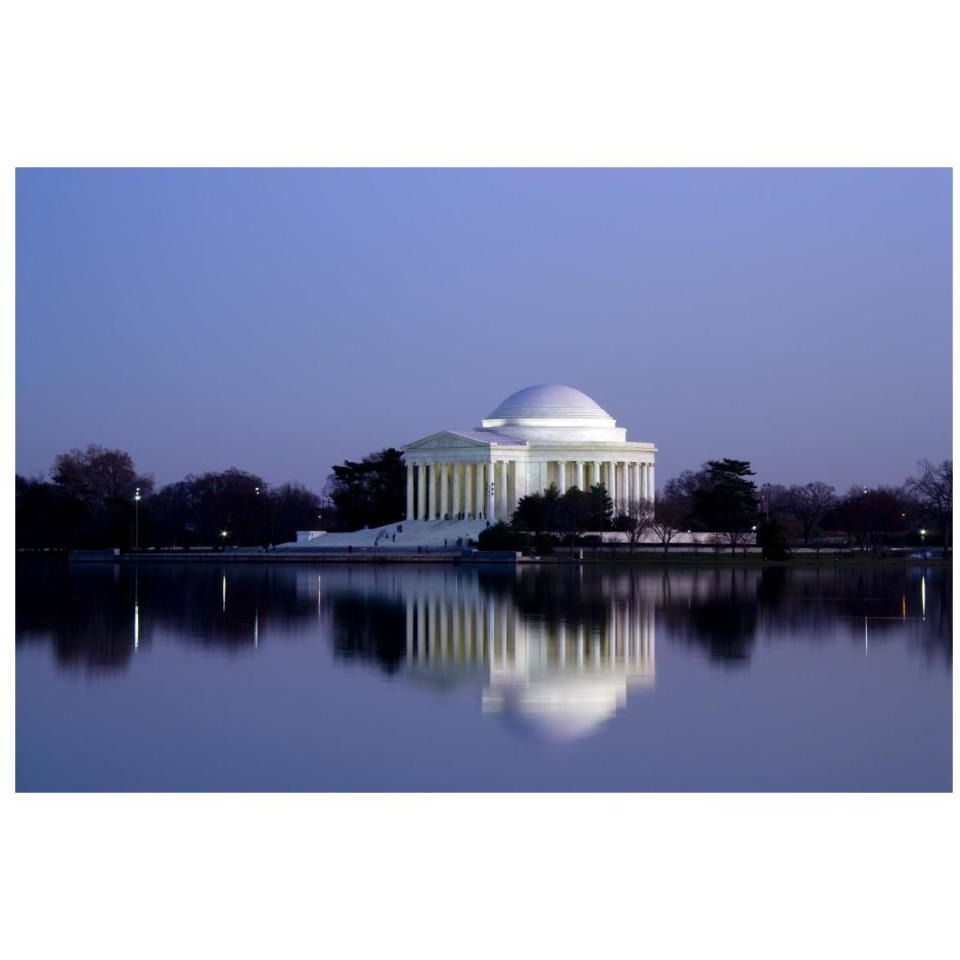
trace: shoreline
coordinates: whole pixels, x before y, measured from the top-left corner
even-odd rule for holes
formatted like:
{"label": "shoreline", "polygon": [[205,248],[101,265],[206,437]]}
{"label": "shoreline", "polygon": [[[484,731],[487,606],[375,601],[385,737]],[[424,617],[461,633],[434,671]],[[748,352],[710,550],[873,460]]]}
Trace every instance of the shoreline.
{"label": "shoreline", "polygon": [[423,552],[375,551],[332,552],[310,551],[176,551],[129,553],[90,550],[70,555],[66,552],[17,552],[17,561],[58,561],[70,564],[100,563],[147,564],[182,563],[346,563],[389,564],[394,563],[487,565],[587,565],[657,567],[687,566],[720,567],[762,566],[767,567],[888,567],[952,567],[952,557],[929,557],[850,555],[824,552],[819,556],[806,554],[793,556],[783,560],[766,560],[754,554],[742,555],[685,552],[669,553],[601,554],[591,551],[575,556],[559,554],[526,557],[507,551],[456,550]]}

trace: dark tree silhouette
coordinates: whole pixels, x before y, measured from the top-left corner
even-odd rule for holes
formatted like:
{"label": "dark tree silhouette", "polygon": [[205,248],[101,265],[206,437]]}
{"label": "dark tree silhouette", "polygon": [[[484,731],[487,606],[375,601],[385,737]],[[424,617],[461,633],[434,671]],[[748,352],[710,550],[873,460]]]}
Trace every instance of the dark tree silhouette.
{"label": "dark tree silhouette", "polygon": [[641,542],[646,532],[652,528],[655,518],[654,502],[646,499],[629,497],[623,503],[623,509],[614,519],[614,528],[625,533],[632,553],[637,545]]}
{"label": "dark tree silhouette", "polygon": [[590,489],[592,508],[589,529],[593,531],[611,530],[612,526],[613,512],[613,504],[604,484],[595,484]]}
{"label": "dark tree silhouette", "polygon": [[402,452],[392,447],[364,457],[360,462],[348,461],[334,467],[327,483],[327,492],[335,507],[331,525],[342,531],[379,526],[400,520],[404,517],[406,473]]}
{"label": "dark tree silhouette", "polygon": [[890,488],[867,489],[852,487],[823,520],[826,525],[843,531],[863,552],[869,549],[875,553],[881,553],[885,538],[891,534],[904,530],[907,525],[905,509],[908,505],[900,491]]}
{"label": "dark tree silhouette", "polygon": [[691,506],[690,498],[675,488],[671,489],[669,482],[665,488],[665,492],[655,501],[653,521],[651,525],[651,529],[662,545],[665,556],[675,535],[685,529],[689,529]]}
{"label": "dark tree silhouette", "polygon": [[724,535],[733,550],[743,542],[757,518],[757,492],[755,484],[747,478],[754,475],[749,461],[725,458],[721,460],[707,462],[697,477],[697,482],[692,491],[693,520],[701,529],[716,531]]}
{"label": "dark tree silhouette", "polygon": [[516,529],[529,531],[536,534],[558,529],[559,518],[560,492],[555,484],[551,484],[545,491],[532,493],[521,498],[518,503],[512,518],[512,524]]}
{"label": "dark tree silhouette", "polygon": [[837,498],[833,487],[821,482],[812,482],[802,486],[798,485],[788,488],[782,504],[799,522],[801,526],[804,545],[809,545],[811,535],[819,528],[824,517],[836,506]]}
{"label": "dark tree silhouette", "polygon": [[73,449],[56,457],[51,474],[52,480],[70,496],[84,503],[93,510],[112,504],[132,502],[136,489],[140,487],[143,497],[148,496],[153,488],[152,476],[137,474],[132,459],[128,453],[91,444],[85,450]]}
{"label": "dark tree silhouette", "polygon": [[941,532],[945,552],[949,551],[949,541],[952,522],[952,460],[944,460],[937,466],[928,460],[919,461],[920,477],[907,480],[906,488],[920,503],[923,513]]}

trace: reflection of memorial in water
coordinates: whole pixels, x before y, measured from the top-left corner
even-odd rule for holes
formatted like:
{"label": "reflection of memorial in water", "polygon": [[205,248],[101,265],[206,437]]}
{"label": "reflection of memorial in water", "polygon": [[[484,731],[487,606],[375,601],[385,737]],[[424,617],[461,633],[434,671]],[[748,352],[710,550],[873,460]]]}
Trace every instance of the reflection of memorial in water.
{"label": "reflection of memorial in water", "polygon": [[659,643],[700,650],[713,666],[747,668],[760,643],[826,643],[845,638],[871,652],[883,641],[904,641],[926,656],[950,664],[952,657],[952,600],[950,568],[658,568],[549,566],[517,568],[391,565],[153,564],[73,564],[38,562],[17,563],[16,628],[17,645],[49,645],[60,667],[100,673],[123,670],[160,643],[215,648],[228,654],[249,655],[280,639],[309,641],[328,630],[336,659],[375,664],[385,672],[447,687],[470,678],[484,689],[484,706],[512,719],[530,720],[538,709],[560,727],[565,706],[571,730],[577,715],[587,730],[590,710],[598,717],[613,715],[631,685],[641,686],[653,677],[653,616],[656,611]]}
{"label": "reflection of memorial in water", "polygon": [[[655,676],[654,609],[637,593],[592,600],[581,616],[553,620],[521,612],[510,590],[492,590],[478,578],[457,578],[455,590],[445,589],[443,580],[420,579],[405,596],[406,668],[410,675],[434,683],[447,684],[470,676],[484,679],[482,702],[485,712],[496,713],[551,738],[570,739],[590,733],[625,705],[629,688],[652,688]],[[510,586],[521,587],[522,575]]]}

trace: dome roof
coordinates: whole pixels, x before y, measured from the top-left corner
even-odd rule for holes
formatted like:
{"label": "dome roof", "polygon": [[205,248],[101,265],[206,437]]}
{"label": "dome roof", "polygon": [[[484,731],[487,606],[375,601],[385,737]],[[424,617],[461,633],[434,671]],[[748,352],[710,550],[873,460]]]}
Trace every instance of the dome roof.
{"label": "dome roof", "polygon": [[596,419],[611,420],[610,415],[586,394],[572,387],[556,384],[543,384],[526,387],[514,393],[501,402],[489,416],[487,420],[511,420],[519,418],[557,418]]}

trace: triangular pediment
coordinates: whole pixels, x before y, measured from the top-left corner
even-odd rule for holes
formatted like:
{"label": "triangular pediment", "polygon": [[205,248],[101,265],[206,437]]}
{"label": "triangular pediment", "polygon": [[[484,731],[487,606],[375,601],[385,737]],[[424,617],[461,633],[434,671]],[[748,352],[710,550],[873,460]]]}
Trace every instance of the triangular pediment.
{"label": "triangular pediment", "polygon": [[493,440],[482,440],[452,431],[441,431],[403,446],[402,451],[407,452],[456,448],[460,449],[467,448],[488,448]]}

